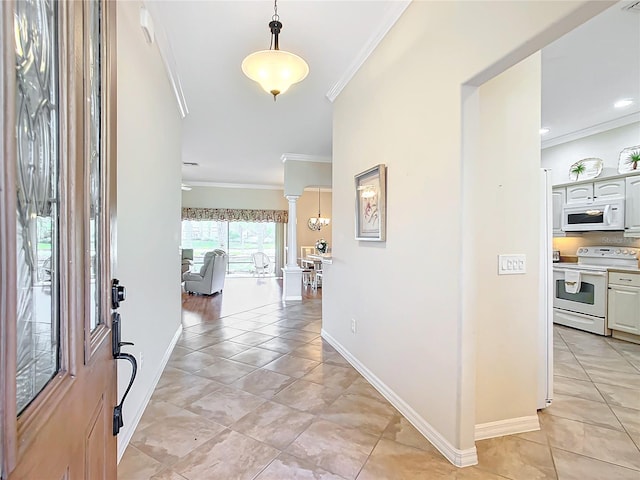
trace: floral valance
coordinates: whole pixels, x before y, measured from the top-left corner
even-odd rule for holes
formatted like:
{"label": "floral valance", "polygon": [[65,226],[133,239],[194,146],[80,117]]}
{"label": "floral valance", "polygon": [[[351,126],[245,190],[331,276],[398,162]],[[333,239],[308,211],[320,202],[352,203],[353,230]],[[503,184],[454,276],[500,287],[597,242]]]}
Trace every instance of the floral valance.
{"label": "floral valance", "polygon": [[189,220],[226,221],[263,222],[288,223],[288,210],[266,210],[244,209],[227,209],[205,208],[182,208],[182,220]]}

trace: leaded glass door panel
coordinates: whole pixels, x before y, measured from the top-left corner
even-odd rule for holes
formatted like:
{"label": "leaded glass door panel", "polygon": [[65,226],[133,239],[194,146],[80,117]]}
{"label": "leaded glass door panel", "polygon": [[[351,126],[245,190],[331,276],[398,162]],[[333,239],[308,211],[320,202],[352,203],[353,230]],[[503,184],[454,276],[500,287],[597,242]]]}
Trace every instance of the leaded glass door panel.
{"label": "leaded glass door panel", "polygon": [[116,443],[112,431],[112,419],[116,398],[116,365],[112,357],[109,296],[106,287],[112,270],[109,237],[115,216],[111,215],[114,153],[115,98],[108,90],[115,76],[110,67],[115,64],[115,2],[86,1],[20,0],[0,2],[0,42],[3,46],[3,56],[0,60],[0,98],[2,105],[0,152],[0,339],[0,465],[3,479],[44,478],[112,479],[116,477]]}

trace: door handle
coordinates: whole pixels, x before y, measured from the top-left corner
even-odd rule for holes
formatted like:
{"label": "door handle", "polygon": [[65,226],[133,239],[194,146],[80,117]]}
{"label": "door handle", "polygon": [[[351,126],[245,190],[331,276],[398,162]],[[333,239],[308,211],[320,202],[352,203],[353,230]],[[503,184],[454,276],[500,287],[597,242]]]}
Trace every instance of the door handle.
{"label": "door handle", "polygon": [[120,403],[114,407],[113,420],[113,434],[114,436],[118,435],[120,430],[124,426],[122,411],[123,404],[133,384],[137,374],[137,363],[136,359],[133,355],[126,353],[121,353],[115,358],[129,361],[132,366],[132,372],[130,380]]}
{"label": "door handle", "polygon": [[116,436],[124,424],[123,419],[122,408],[126,398],[135,380],[137,373],[137,360],[133,355],[121,352],[121,347],[127,345],[135,345],[131,342],[125,342],[121,341],[121,315],[117,312],[112,312],[112,353],[115,360],[127,360],[132,366],[131,378],[120,402],[114,407],[113,420],[113,435]]}
{"label": "door handle", "polygon": [[606,205],[604,211],[604,219],[605,225],[610,225],[612,220],[611,217],[611,207],[610,205]]}

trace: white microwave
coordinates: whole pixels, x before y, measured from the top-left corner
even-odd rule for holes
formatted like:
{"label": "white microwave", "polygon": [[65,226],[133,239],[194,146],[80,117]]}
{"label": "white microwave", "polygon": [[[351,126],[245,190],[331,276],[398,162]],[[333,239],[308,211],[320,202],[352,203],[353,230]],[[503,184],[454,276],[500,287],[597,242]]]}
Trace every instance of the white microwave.
{"label": "white microwave", "polygon": [[595,202],[590,204],[578,205],[564,205],[562,212],[562,229],[567,232],[576,231],[617,230],[624,230],[625,215],[624,208],[624,199],[604,202]]}

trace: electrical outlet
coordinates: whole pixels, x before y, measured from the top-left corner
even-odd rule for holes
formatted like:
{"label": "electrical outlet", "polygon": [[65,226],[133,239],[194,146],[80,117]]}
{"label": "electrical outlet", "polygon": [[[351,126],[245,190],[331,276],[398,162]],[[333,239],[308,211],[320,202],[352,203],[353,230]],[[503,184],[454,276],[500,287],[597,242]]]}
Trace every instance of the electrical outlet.
{"label": "electrical outlet", "polygon": [[354,335],[357,331],[357,324],[356,320],[352,318],[351,321],[351,331]]}

